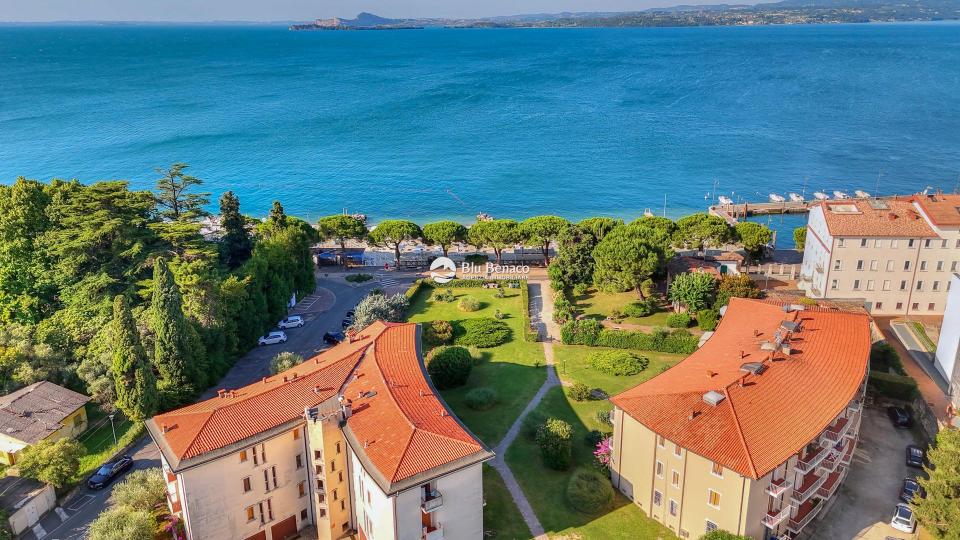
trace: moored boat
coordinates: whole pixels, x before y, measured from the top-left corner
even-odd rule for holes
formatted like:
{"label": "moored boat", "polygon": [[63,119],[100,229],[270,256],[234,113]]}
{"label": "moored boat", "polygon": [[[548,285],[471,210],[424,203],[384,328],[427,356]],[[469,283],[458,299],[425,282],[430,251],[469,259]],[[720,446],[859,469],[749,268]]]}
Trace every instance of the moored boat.
{"label": "moored boat", "polygon": [[839,200],[850,199],[849,195],[844,192],[839,190],[834,190],[836,191],[833,191],[834,198]]}
{"label": "moored boat", "polygon": [[785,200],[785,198],[781,195],[774,193],[769,194],[769,196],[770,202],[777,202],[777,203],[786,201]]}
{"label": "moored boat", "polygon": [[796,202],[801,203],[805,201],[804,197],[796,193],[792,192],[790,193],[789,194],[789,198],[792,202]]}
{"label": "moored boat", "polygon": [[831,198],[826,193],[819,191],[818,191],[814,193],[814,197],[818,200],[828,200]]}
{"label": "moored boat", "polygon": [[726,196],[722,195],[718,197],[719,202],[724,205],[729,205],[733,204],[733,200]]}
{"label": "moored boat", "polygon": [[856,197],[861,198],[870,198],[871,194],[862,190],[855,190],[855,193]]}

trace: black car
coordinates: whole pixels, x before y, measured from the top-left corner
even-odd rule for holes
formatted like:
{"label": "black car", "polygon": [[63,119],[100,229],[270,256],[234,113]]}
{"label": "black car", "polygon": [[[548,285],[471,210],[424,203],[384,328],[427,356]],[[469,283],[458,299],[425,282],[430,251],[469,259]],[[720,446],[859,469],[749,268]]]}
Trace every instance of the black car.
{"label": "black car", "polygon": [[926,453],[924,449],[916,445],[908,445],[906,448],[906,465],[911,467],[922,468],[926,463]]}
{"label": "black car", "polygon": [[353,324],[354,320],[353,318],[346,318],[342,320],[342,328],[346,329],[347,328]]}
{"label": "black car", "polygon": [[97,471],[88,481],[88,487],[94,490],[101,489],[107,486],[114,480],[132,467],[134,461],[132,457],[125,455],[115,461],[104,464]]}
{"label": "black car", "polygon": [[341,342],[345,339],[345,335],[341,332],[326,332],[323,337],[323,341],[328,344],[335,345]]}
{"label": "black car", "polygon": [[920,499],[925,498],[925,492],[916,479],[909,478],[904,479],[902,489],[899,497],[902,502],[909,503],[915,498]]}
{"label": "black car", "polygon": [[913,424],[913,422],[910,413],[902,407],[891,406],[887,408],[887,413],[896,428],[910,428]]}

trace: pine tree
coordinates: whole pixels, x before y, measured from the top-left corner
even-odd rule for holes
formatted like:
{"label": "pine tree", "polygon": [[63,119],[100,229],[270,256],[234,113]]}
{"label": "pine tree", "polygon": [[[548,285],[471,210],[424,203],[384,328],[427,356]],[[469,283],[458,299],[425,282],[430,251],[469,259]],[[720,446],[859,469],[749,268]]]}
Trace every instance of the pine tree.
{"label": "pine tree", "polygon": [[186,193],[194,186],[202,185],[204,181],[183,172],[189,166],[183,163],[175,163],[166,171],[159,169],[155,172],[163,175],[157,182],[156,187],[158,192],[155,196],[156,203],[161,208],[160,213],[161,217],[174,221],[184,221],[191,222],[198,221],[209,214],[203,209],[209,202],[209,193]]}
{"label": "pine tree", "polygon": [[279,201],[274,201],[270,210],[268,218],[270,224],[277,228],[284,228],[287,224],[287,218],[283,207]]}
{"label": "pine tree", "polygon": [[182,310],[182,300],[180,290],[166,261],[162,257],[155,261],[151,321],[155,337],[154,363],[160,374],[159,387],[163,396],[165,406],[177,405],[194,390],[190,380],[192,364],[192,352],[188,324]]}
{"label": "pine tree", "polygon": [[159,405],[159,397],[155,378],[140,340],[128,303],[123,295],[117,295],[114,302],[113,335],[113,359],[112,370],[114,381],[117,407],[131,420],[142,421],[156,413]]}
{"label": "pine tree", "polygon": [[237,268],[250,257],[252,250],[252,244],[251,239],[245,227],[245,220],[240,211],[240,201],[232,191],[227,191],[220,197],[220,224],[224,233],[220,241],[221,259],[231,270]]}
{"label": "pine tree", "polygon": [[912,504],[919,522],[937,539],[954,540],[960,538],[960,431],[953,429],[942,429],[937,436],[936,445],[930,449],[928,455],[931,466],[925,469],[928,474],[928,479],[920,478],[919,482],[926,492],[926,498],[915,498]]}

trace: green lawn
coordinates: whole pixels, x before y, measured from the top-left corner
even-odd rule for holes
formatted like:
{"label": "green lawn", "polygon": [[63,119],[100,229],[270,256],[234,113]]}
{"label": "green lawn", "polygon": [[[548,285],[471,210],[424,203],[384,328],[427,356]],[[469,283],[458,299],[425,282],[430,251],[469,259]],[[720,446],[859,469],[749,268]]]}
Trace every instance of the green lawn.
{"label": "green lawn", "polygon": [[[458,299],[449,303],[432,300],[433,292],[446,290],[425,287],[412,298],[408,319],[412,322],[426,322],[434,320],[461,320],[470,318],[493,317],[497,309],[507,316],[504,320],[512,330],[512,339],[499,347],[472,350],[478,360],[471,373],[468,383],[463,387],[442,392],[443,397],[461,420],[480,438],[492,447],[501,439],[546,378],[542,344],[523,341],[523,319],[521,309],[527,309],[521,303],[519,290],[506,288],[506,298],[495,298],[496,291],[491,289],[473,288],[452,289]],[[477,411],[465,406],[464,396],[471,389],[480,386],[490,386],[498,391],[500,403],[487,411]],[[463,312],[458,309],[457,300],[468,295],[481,301],[481,309],[474,312]]]}
{"label": "green lawn", "polygon": [[485,538],[500,540],[529,540],[532,536],[501,477],[491,466],[483,464],[483,489],[485,504],[483,511]]}
{"label": "green lawn", "polygon": [[[577,309],[587,317],[594,318],[602,320],[609,316],[615,309],[622,311],[626,305],[638,301],[639,297],[635,291],[630,291],[622,293],[607,293],[592,289],[584,295],[575,298]],[[633,324],[666,327],[666,319],[670,312],[664,308],[646,317],[639,318],[633,317],[624,318],[624,322]]]}
{"label": "green lawn", "polygon": [[[506,459],[546,531],[552,537],[588,540],[627,539],[640,539],[651,540],[675,538],[672,533],[644,515],[641,510],[617,492],[612,508],[597,515],[586,515],[573,510],[567,504],[565,494],[567,483],[573,471],[554,471],[543,466],[538,448],[535,443],[521,435],[507,451]],[[588,467],[593,460],[592,448],[588,447],[584,439],[587,432],[593,429],[608,431],[612,429],[609,425],[602,425],[595,419],[596,412],[613,408],[608,401],[590,401],[579,403],[568,399],[562,388],[558,387],[551,390],[537,409],[549,416],[563,419],[574,427],[573,441],[574,467]]]}
{"label": "green lawn", "polygon": [[593,352],[609,350],[617,350],[603,347],[592,347],[577,345],[560,345],[554,344],[554,353],[557,371],[563,381],[568,381],[572,383],[580,382],[586,384],[592,388],[598,388],[610,395],[614,395],[657,375],[683,358],[684,355],[642,351],[635,352],[651,361],[646,369],[637,375],[629,376],[618,376],[610,375],[594,370],[588,363],[588,356]]}
{"label": "green lawn", "polygon": [[77,481],[82,480],[106,461],[120,448],[130,443],[144,433],[143,424],[131,422],[118,413],[114,420],[114,425],[118,444],[114,446],[114,437],[110,422],[106,414],[97,406],[93,404],[87,404],[88,429],[76,439],[85,447],[87,454],[81,458]]}

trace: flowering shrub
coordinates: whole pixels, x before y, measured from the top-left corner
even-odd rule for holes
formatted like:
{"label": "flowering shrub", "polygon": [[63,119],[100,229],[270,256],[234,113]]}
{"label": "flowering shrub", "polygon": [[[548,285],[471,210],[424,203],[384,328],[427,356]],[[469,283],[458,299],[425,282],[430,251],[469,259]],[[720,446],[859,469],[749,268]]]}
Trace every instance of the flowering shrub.
{"label": "flowering shrub", "polygon": [[596,448],[593,454],[598,462],[604,466],[609,465],[612,452],[612,437],[607,437],[597,443]]}

